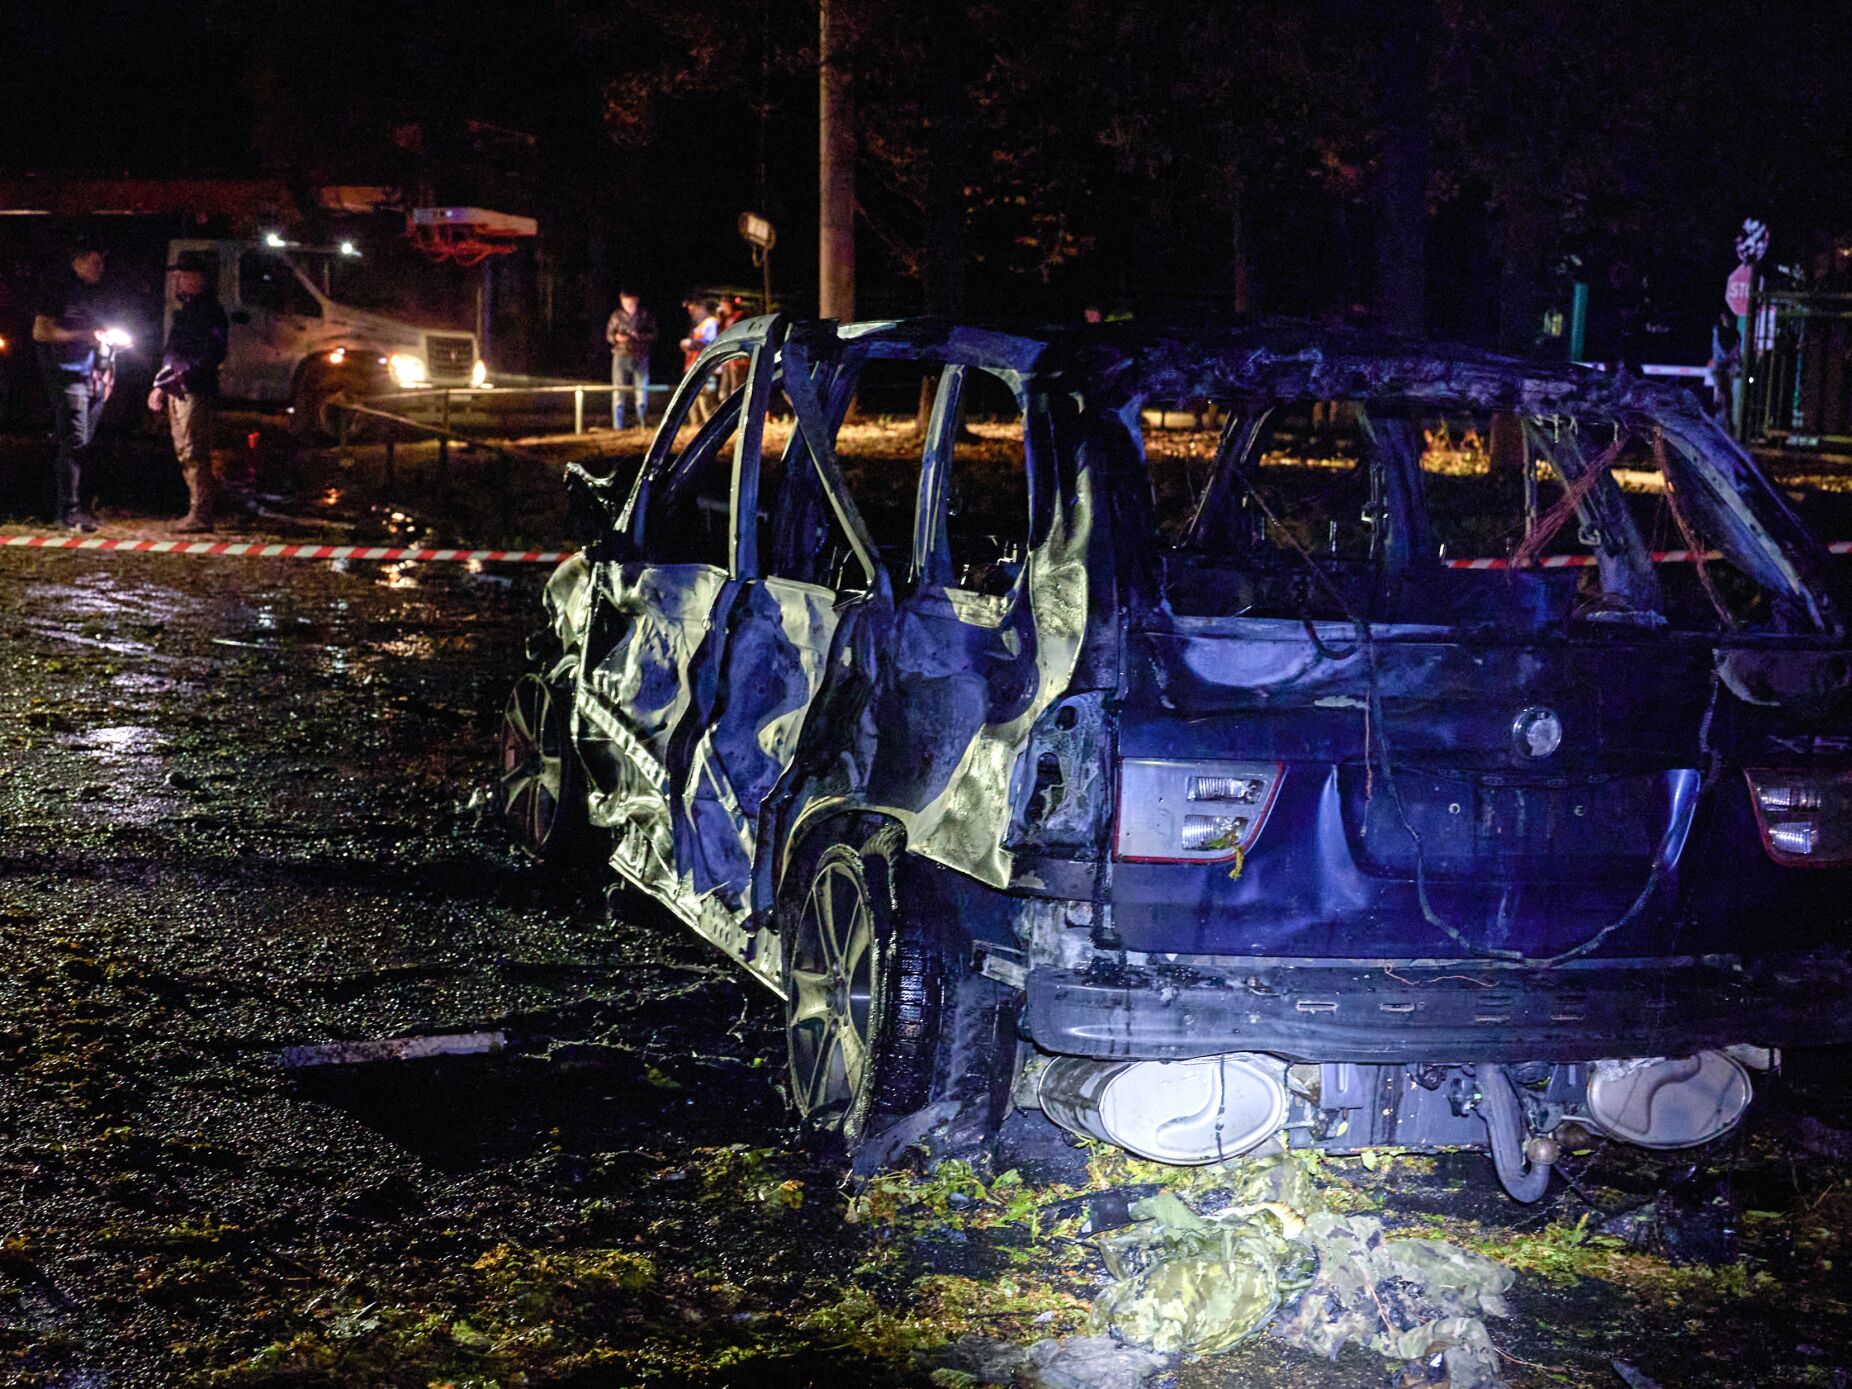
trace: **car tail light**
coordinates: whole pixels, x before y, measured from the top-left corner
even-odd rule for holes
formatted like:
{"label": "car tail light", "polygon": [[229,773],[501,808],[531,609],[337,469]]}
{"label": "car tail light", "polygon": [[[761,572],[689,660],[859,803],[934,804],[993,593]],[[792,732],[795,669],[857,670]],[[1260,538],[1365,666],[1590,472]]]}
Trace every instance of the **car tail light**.
{"label": "car tail light", "polygon": [[1745,773],[1764,846],[1772,859],[1783,865],[1833,865],[1852,861],[1852,771],[1824,772],[1750,768]]}
{"label": "car tail light", "polygon": [[1115,854],[1122,860],[1138,862],[1214,862],[1243,856],[1257,840],[1283,777],[1282,763],[1188,762],[1129,758],[1120,763]]}
{"label": "car tail light", "polygon": [[1267,777],[1255,775],[1192,775],[1189,780],[1187,793],[1189,801],[1228,802],[1251,805],[1256,803],[1267,787]]}

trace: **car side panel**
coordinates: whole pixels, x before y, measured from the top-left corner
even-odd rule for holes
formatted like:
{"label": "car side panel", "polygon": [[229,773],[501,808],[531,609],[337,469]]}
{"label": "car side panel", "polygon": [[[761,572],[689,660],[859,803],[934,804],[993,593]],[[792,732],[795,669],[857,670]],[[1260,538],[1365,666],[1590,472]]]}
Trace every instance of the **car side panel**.
{"label": "car side panel", "polygon": [[790,581],[769,579],[746,582],[730,609],[725,654],[720,662],[713,715],[694,730],[674,836],[676,856],[695,894],[719,893],[735,911],[745,912],[762,805],[792,761],[812,701],[822,683],[838,616],[829,591]]}
{"label": "car side panel", "polygon": [[575,709],[575,737],[588,773],[591,823],[613,829],[619,868],[640,882],[671,897],[675,890],[667,761],[671,736],[689,706],[709,628],[728,581],[723,570],[698,564],[655,566],[629,563],[597,566]]}

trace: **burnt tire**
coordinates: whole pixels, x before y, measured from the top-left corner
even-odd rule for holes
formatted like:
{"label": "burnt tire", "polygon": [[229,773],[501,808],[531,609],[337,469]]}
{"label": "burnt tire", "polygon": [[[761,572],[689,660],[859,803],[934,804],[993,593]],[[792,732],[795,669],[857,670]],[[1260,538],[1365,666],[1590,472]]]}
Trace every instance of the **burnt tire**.
{"label": "burnt tire", "polygon": [[566,862],[585,840],[588,832],[583,784],[570,738],[568,695],[537,674],[530,673],[518,679],[504,707],[498,746],[497,813],[515,846],[533,860],[554,866]]}
{"label": "burnt tire", "polygon": [[[781,923],[789,1085],[801,1123],[821,1144],[863,1171],[879,1165],[934,1125],[966,1138],[992,1134],[1009,1077],[997,1058],[1014,1055],[1012,1026],[1009,1047],[1000,1045],[1004,1018],[998,986],[969,970],[969,946],[955,930],[932,930],[901,906],[899,886],[904,861],[899,834],[892,827],[813,845],[794,862]],[[831,1046],[847,1048],[840,1061],[830,1059]]]}

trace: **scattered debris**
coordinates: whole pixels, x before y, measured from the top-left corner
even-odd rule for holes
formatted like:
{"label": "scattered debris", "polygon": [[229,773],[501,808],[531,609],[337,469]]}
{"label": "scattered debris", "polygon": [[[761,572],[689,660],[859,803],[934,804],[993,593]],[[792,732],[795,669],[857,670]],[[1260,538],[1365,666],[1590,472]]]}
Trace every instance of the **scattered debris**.
{"label": "scattered debris", "polygon": [[1712,1179],[1693,1167],[1648,1198],[1608,1216],[1592,1226],[1596,1235],[1617,1238],[1629,1249],[1649,1253],[1676,1265],[1726,1265],[1739,1257],[1739,1234],[1743,1213],[1739,1212],[1727,1176]]}
{"label": "scattered debris", "polygon": [[1616,1359],[1610,1362],[1615,1373],[1632,1389],[1660,1389],[1659,1384],[1623,1360]]}
{"label": "scattered debris", "polygon": [[1499,1383],[1497,1355],[1481,1318],[1507,1315],[1503,1296],[1515,1279],[1512,1269],[1439,1239],[1383,1239],[1382,1221],[1370,1216],[1315,1213],[1307,1221],[1303,1240],[1318,1252],[1318,1274],[1289,1315],[1275,1325],[1274,1333],[1289,1342],[1333,1358],[1346,1342],[1357,1341],[1391,1360],[1443,1362],[1450,1389],[1474,1389]]}
{"label": "scattered debris", "polygon": [[1329,1212],[1305,1169],[1289,1154],[1229,1164],[1225,1189],[1199,1200],[1199,1207],[1226,1202],[1206,1215],[1169,1190],[1131,1204],[1135,1224],[1099,1240],[1106,1266],[1117,1280],[1095,1303],[1096,1320],[1131,1341],[1167,1353],[1213,1354],[1230,1349],[1268,1325],[1280,1339],[1329,1358],[1353,1340],[1394,1361],[1443,1362],[1451,1389],[1499,1384],[1496,1353],[1481,1318],[1507,1314],[1503,1296],[1516,1276],[1500,1263],[1439,1240],[1384,1238],[1380,1219]]}
{"label": "scattered debris", "polygon": [[978,1385],[1012,1385],[1027,1389],[1136,1389],[1172,1363],[1168,1356],[1124,1345],[1108,1336],[1053,1337],[1026,1347],[982,1336],[966,1336],[922,1358],[931,1371],[930,1381],[941,1389],[971,1389]]}
{"label": "scattered debris", "polygon": [[418,1060],[441,1056],[472,1055],[499,1051],[506,1043],[506,1034],[499,1030],[443,1034],[431,1034],[394,1038],[310,1044],[284,1048],[281,1057],[284,1066],[291,1069]]}

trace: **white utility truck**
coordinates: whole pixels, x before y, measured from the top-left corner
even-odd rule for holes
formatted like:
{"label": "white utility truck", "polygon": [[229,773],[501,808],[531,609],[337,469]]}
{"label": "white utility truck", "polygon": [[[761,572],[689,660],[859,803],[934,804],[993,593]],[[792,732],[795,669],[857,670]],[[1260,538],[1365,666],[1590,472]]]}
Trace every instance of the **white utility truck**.
{"label": "white utility truck", "polygon": [[[481,384],[486,373],[473,332],[416,324],[388,314],[343,303],[338,300],[340,269],[359,258],[351,242],[334,247],[309,247],[287,242],[274,234],[257,241],[178,239],[169,242],[169,265],[184,253],[208,257],[217,267],[211,283],[230,320],[228,355],[221,373],[221,391],[231,399],[289,406],[294,432],[305,435],[329,431],[328,402],[343,392],[359,397],[386,391]],[[169,283],[163,332],[170,326],[176,303]]]}

